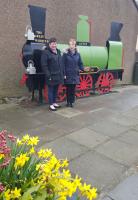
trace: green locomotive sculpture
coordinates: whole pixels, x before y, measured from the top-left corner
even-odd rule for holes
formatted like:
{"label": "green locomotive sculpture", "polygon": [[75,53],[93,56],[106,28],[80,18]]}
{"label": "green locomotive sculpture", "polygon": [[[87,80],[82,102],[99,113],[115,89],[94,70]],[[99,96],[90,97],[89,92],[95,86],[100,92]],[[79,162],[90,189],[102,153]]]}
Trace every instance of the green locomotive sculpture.
{"label": "green locomotive sculpture", "polygon": [[[123,45],[120,38],[119,34],[123,25],[122,23],[116,22],[111,22],[111,30],[109,39],[106,42],[106,47],[99,46],[95,46],[91,45],[90,41],[91,33],[91,24],[87,16],[79,15],[79,21],[77,25],[77,47],[81,55],[83,63],[85,67],[86,71],[80,74],[80,83],[77,87],[76,93],[76,97],[81,97],[88,96],[92,93],[98,92],[99,94],[103,94],[111,91],[112,87],[118,79],[122,80],[123,68]],[[22,49],[23,59],[22,58],[23,63],[26,68],[30,67],[28,64],[30,60],[34,61],[34,67],[36,67],[36,74],[26,74],[24,79],[34,81],[35,84],[39,86],[41,85],[41,81],[43,74],[41,70],[40,58],[41,54],[42,48],[46,43],[49,39],[45,39],[45,25],[46,9],[39,7],[33,6],[29,6],[30,15],[31,19],[31,23],[32,25],[28,32],[27,42],[25,44]],[[34,89],[39,89],[40,99],[41,101],[43,94],[47,101],[47,91],[46,86],[39,87],[35,86],[31,83],[32,88],[31,91],[34,96]],[[59,87],[58,95],[59,101],[65,100],[66,94],[64,84]],[[67,48],[68,48],[68,44],[58,44],[58,48],[62,51]],[[42,96],[42,90],[44,91]],[[36,65],[35,60],[37,60]],[[37,20],[34,19],[37,18]]]}

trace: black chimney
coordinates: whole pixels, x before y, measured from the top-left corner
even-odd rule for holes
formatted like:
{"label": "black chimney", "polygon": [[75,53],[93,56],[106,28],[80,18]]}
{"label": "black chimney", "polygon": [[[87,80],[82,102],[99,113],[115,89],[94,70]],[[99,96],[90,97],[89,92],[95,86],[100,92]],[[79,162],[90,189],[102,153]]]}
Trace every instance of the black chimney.
{"label": "black chimney", "polygon": [[46,13],[46,8],[44,8],[36,6],[28,5],[29,9],[30,17],[31,21],[32,29],[34,33],[38,32],[42,32],[40,34],[46,35],[45,34],[45,29]]}

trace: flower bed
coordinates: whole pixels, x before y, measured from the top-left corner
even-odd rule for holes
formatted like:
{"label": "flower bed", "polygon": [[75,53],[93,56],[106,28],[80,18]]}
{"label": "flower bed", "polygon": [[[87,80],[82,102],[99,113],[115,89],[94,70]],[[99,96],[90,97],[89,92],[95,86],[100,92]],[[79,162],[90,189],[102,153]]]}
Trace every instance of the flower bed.
{"label": "flower bed", "polygon": [[51,149],[43,149],[37,150],[37,145],[39,141],[38,137],[31,137],[28,135],[23,136],[21,139],[17,138],[12,134],[9,134],[6,130],[0,131],[0,200],[10,200],[14,199],[25,200],[65,200],[69,197],[71,197],[75,194],[77,194],[76,199],[81,199],[81,197],[92,200],[97,198],[97,189],[87,184],[82,182],[81,178],[77,175],[73,178],[68,168],[68,164],[69,164],[67,159],[63,160],[59,159],[52,153]]}

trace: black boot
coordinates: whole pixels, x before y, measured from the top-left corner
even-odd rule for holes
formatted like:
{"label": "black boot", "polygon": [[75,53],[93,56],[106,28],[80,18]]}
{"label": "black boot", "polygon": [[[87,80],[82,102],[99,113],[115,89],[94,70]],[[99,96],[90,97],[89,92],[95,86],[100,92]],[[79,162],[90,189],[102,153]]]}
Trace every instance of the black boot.
{"label": "black boot", "polygon": [[68,102],[67,101],[66,107],[70,107],[70,103]]}
{"label": "black boot", "polygon": [[72,107],[74,107],[73,103],[70,103],[70,107],[74,108]]}

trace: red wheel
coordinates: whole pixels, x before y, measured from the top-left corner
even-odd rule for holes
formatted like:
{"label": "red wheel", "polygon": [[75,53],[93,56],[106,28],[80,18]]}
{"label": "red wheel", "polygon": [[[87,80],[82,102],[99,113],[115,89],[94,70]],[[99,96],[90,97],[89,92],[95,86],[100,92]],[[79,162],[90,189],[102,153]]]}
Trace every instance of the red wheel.
{"label": "red wheel", "polygon": [[[60,85],[58,89],[58,94],[57,98],[58,102],[64,101],[66,98],[66,87],[64,85]],[[48,90],[46,84],[43,91],[43,95],[46,102],[48,102]]]}
{"label": "red wheel", "polygon": [[43,91],[43,95],[46,102],[48,102],[48,90],[46,85],[45,84]]}
{"label": "red wheel", "polygon": [[95,86],[96,86],[96,90],[101,94],[109,93],[111,91],[114,81],[114,77],[112,73],[110,72],[106,72],[108,73],[101,73],[100,76],[99,76]]}
{"label": "red wheel", "polygon": [[93,79],[92,81],[92,76],[89,74],[84,74],[80,76],[80,84],[76,86],[76,96],[79,97],[90,96],[90,90],[92,89]]}
{"label": "red wheel", "polygon": [[66,98],[66,86],[62,85],[59,85],[58,92],[58,101],[60,102],[65,100]]}
{"label": "red wheel", "polygon": [[23,74],[21,79],[19,83],[20,83],[20,87],[21,86],[25,85],[26,81],[28,78],[29,77],[25,74]]}

